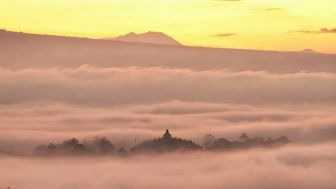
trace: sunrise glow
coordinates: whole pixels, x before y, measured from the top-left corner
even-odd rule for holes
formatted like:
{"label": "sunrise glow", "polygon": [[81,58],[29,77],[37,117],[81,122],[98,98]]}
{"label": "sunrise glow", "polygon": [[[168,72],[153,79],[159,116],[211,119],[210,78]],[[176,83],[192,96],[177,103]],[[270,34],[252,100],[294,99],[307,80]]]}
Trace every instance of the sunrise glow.
{"label": "sunrise glow", "polygon": [[8,1],[2,0],[0,8],[0,28],[15,31],[34,33],[72,36],[96,38],[113,37],[131,32],[161,31],[170,35],[185,45],[215,47],[270,50],[289,51],[299,51],[307,48],[326,53],[336,53],[336,32],[319,32],[323,27],[331,30],[336,28],[336,2],[332,0],[323,0],[319,1],[307,0],[242,0],[238,1],[222,0],[173,0],[169,1],[147,0],[142,1],[130,0],[54,0],[47,1],[43,0],[14,0]]}

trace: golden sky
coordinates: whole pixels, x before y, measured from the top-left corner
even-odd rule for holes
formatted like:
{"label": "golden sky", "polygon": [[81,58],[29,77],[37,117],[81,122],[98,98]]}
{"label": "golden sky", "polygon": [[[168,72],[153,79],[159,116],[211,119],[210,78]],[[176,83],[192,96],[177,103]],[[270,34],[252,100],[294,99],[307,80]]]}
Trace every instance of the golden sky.
{"label": "golden sky", "polygon": [[280,50],[296,51],[308,48],[327,53],[336,53],[336,0],[330,0],[208,0],[98,0],[0,0],[0,28],[31,33],[51,34],[97,38],[118,36],[130,32],[160,31],[166,33],[186,45],[251,49]]}

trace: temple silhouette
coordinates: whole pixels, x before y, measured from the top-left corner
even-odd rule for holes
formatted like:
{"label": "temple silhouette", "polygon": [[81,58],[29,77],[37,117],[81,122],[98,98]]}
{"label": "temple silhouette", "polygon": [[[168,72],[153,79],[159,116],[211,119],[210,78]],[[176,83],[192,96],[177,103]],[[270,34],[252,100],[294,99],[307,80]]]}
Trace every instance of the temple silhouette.
{"label": "temple silhouette", "polygon": [[130,149],[131,152],[160,152],[158,153],[165,152],[174,151],[178,150],[182,151],[189,150],[199,150],[203,148],[199,145],[190,140],[187,140],[179,138],[172,137],[172,136],[167,128],[166,130],[162,137],[156,139],[145,141],[142,143]]}
{"label": "temple silhouette", "polygon": [[164,139],[168,140],[172,138],[170,132],[169,134],[169,130],[167,128],[166,131],[164,135],[163,134],[163,139]]}

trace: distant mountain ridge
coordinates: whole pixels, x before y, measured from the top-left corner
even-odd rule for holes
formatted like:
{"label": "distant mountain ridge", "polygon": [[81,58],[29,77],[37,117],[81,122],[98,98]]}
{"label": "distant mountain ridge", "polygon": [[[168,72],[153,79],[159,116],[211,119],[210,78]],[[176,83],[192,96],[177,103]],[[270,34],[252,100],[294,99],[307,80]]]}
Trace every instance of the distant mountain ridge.
{"label": "distant mountain ridge", "polygon": [[0,30],[0,67],[8,69],[39,68],[76,68],[82,65],[86,65],[103,68],[110,67],[128,67],[132,66],[143,67],[164,67],[185,69],[198,70],[226,69],[232,71],[264,71],[274,73],[293,73],[302,71],[309,72],[317,72],[336,73],[336,54],[268,51],[255,50],[219,48],[167,45],[144,43],[123,42],[121,41],[62,36],[33,34],[12,31]]}
{"label": "distant mountain ridge", "polygon": [[143,33],[136,34],[138,33],[131,32],[127,34],[112,38],[102,38],[105,40],[111,40],[127,42],[144,43],[156,44],[171,45],[173,45],[178,46],[183,45],[173,38],[161,32],[154,32],[151,31]]}

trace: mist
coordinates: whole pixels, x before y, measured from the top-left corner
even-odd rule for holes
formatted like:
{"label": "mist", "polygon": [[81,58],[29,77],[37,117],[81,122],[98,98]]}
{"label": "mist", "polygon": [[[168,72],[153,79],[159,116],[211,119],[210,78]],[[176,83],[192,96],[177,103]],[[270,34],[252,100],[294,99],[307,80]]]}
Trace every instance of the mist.
{"label": "mist", "polygon": [[[27,69],[16,71],[1,69],[0,83],[0,87],[3,91],[0,95],[0,104],[10,104],[28,102],[53,101],[71,103],[82,105],[100,106],[147,103],[154,103],[173,100],[205,102],[245,103],[252,104],[287,103],[335,103],[336,97],[336,91],[334,86],[336,82],[336,75],[332,73],[308,73],[302,72],[291,74],[272,74],[265,72],[253,72],[249,71],[239,72],[231,72],[224,70],[193,71],[188,69],[169,69],[158,67],[141,68],[133,67],[121,69],[122,68],[99,68],[89,67],[85,65],[75,69]],[[190,94],[190,86],[193,92]]]}
{"label": "mist", "polygon": [[334,179],[336,167],[335,142],[310,146],[302,145],[294,145],[275,150],[268,150],[258,149],[247,151],[224,153],[177,153],[154,156],[139,156],[127,158],[49,158],[45,159],[33,158],[16,158],[0,157],[0,183],[4,183],[14,188],[40,189],[47,188],[96,188],[161,188],[165,189],[172,188],[220,188],[251,189],[286,188],[291,189],[298,188],[315,189],[319,188],[332,189],[336,187]]}

